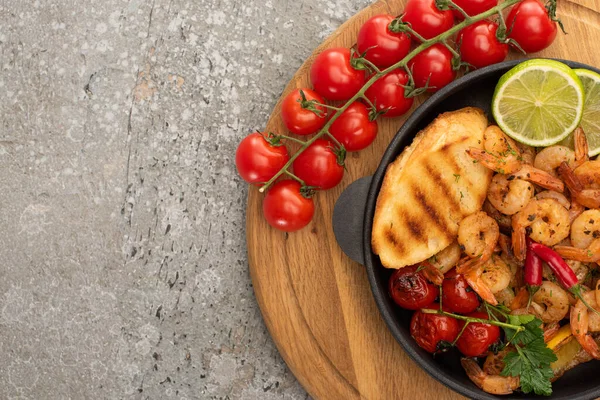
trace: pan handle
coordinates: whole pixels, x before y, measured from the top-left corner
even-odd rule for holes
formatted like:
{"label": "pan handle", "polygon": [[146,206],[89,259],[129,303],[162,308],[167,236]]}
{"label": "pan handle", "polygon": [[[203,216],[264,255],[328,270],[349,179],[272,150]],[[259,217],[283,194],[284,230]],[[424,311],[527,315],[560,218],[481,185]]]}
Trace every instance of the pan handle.
{"label": "pan handle", "polygon": [[359,179],[349,185],[339,197],[334,207],[332,220],[333,228],[336,240],[345,254],[354,261],[364,265],[363,231],[364,219],[367,198],[369,190],[371,184],[372,176],[368,176]]}

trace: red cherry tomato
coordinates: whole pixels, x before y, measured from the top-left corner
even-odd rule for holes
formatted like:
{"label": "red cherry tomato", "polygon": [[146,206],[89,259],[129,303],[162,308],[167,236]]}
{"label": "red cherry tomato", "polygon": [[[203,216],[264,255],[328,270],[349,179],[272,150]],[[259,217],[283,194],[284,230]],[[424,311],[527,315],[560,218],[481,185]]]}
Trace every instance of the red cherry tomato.
{"label": "red cherry tomato", "polygon": [[318,55],[311,66],[310,75],[314,90],[326,99],[344,101],[349,99],[353,96],[361,89],[365,82],[365,71],[354,69],[351,64],[351,59],[350,50],[346,48],[332,48],[324,51]]}
{"label": "red cherry tomato", "polygon": [[452,61],[453,57],[451,52],[442,44],[436,44],[418,54],[410,61],[409,66],[412,69],[413,77],[416,87],[422,88],[428,83],[429,87],[428,91],[435,92],[453,81],[456,76],[456,71],[453,70]]}
{"label": "red cherry tomato", "polygon": [[509,37],[515,40],[525,52],[531,53],[540,51],[550,46],[555,39],[557,34],[557,23],[551,20],[545,7],[539,0],[524,0],[513,7],[510,12],[506,21],[507,26],[513,28],[510,32]]}
{"label": "red cherry tomato", "polygon": [[289,154],[287,148],[282,145],[274,145],[270,144],[263,133],[252,133],[241,141],[236,152],[236,165],[239,175],[247,182],[253,184],[260,184],[269,181],[289,160]]}
{"label": "red cherry tomato", "polygon": [[[460,7],[470,16],[474,16],[482,13],[489,10],[494,7],[498,5],[498,0],[454,0],[454,3]],[[453,10],[454,16],[461,21],[465,19],[462,13],[456,10]]]}
{"label": "red cherry tomato", "polygon": [[317,139],[314,143],[307,148],[304,152],[299,155],[293,163],[293,170],[295,175],[304,181],[306,185],[316,187],[320,189],[325,190],[335,187],[342,180],[344,172],[344,166],[338,163],[338,157],[335,152],[335,145],[330,141],[323,139]]}
{"label": "red cherry tomato", "polygon": [[[325,107],[312,104],[309,102],[314,101],[323,104],[324,100],[319,94],[309,89],[297,89],[286,96],[282,103],[281,110],[281,115],[284,123],[289,131],[298,135],[309,135],[317,132],[324,126],[327,120],[327,111]],[[320,115],[306,108],[302,107],[303,103],[307,106],[311,106],[318,111]],[[305,94],[305,101],[302,100],[300,90]]]}
{"label": "red cherry tomato", "polygon": [[361,28],[358,34],[357,43],[358,52],[362,54],[366,52],[365,58],[370,61],[378,67],[382,69],[386,68],[402,60],[409,52],[411,43],[410,38],[405,33],[394,33],[389,30],[389,25],[395,19],[391,15],[384,14],[371,17]]}
{"label": "red cherry tomato", "polygon": [[[426,314],[419,310],[414,313],[411,322],[410,329],[411,335],[420,347],[431,353],[435,353],[438,349],[438,346],[441,341],[452,343],[456,338],[460,331],[460,323],[455,319],[447,316],[434,314]],[[439,309],[439,304],[434,303],[426,309]]]}
{"label": "red cherry tomato", "polygon": [[452,11],[448,10],[442,11],[437,8],[434,0],[409,0],[405,7],[402,20],[411,25],[412,29],[426,39],[430,39],[452,28],[454,21],[454,17]]}
{"label": "red cherry tomato", "polygon": [[439,291],[437,287],[426,280],[424,276],[421,272],[417,272],[418,266],[416,265],[402,268],[394,272],[390,278],[388,286],[389,293],[396,304],[405,309],[413,310],[417,310],[427,306],[434,302],[439,295]]}
{"label": "red cherry tomato", "polygon": [[480,21],[461,30],[458,35],[458,43],[460,43],[460,50],[462,61],[470,64],[476,68],[480,68],[497,63],[502,62],[508,54],[510,48],[507,44],[499,42],[496,35],[498,24],[491,21]]}
{"label": "red cherry tomato", "polygon": [[395,117],[403,115],[413,106],[414,98],[406,98],[404,85],[408,84],[409,78],[407,74],[404,70],[397,69],[387,74],[374,83],[366,92],[365,94],[370,101],[376,105],[378,111],[386,110],[383,117]]}
{"label": "red cherry tomato", "polygon": [[335,120],[329,129],[329,131],[339,142],[343,144],[347,151],[353,152],[361,150],[367,147],[375,140],[378,130],[377,122],[369,120],[369,109],[362,102],[354,102]]}
{"label": "red cherry tomato", "polygon": [[446,274],[446,278],[443,282],[442,287],[442,305],[450,312],[464,314],[470,313],[476,310],[479,306],[480,302],[476,294],[469,286],[467,282],[462,275],[447,276],[450,274]]}
{"label": "red cherry tomato", "polygon": [[306,226],[312,219],[314,212],[314,203],[312,199],[304,197],[301,191],[301,185],[297,181],[291,180],[283,180],[274,184],[267,193],[263,200],[263,213],[269,225],[277,229],[288,232],[296,231]]}
{"label": "red cherry tomato", "polygon": [[[499,327],[493,325],[478,323],[470,323],[464,330],[462,335],[457,341],[456,346],[462,354],[468,357],[477,357],[485,354],[490,346],[498,340],[500,336],[500,331]],[[488,319],[488,315],[483,312],[475,312],[467,316],[482,319]],[[464,322],[459,323],[461,330],[464,325]]]}

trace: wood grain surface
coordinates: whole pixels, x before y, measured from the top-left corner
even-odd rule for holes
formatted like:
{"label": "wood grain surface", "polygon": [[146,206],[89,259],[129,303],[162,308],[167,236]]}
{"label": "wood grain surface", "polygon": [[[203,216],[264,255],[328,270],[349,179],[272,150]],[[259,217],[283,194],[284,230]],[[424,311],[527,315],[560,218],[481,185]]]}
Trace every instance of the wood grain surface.
{"label": "wood grain surface", "polygon": [[[250,189],[247,210],[247,236],[250,271],[257,299],[267,326],[281,354],[289,367],[310,395],[318,399],[452,399],[461,397],[426,374],[407,356],[388,330],[374,302],[364,268],[346,257],[336,243],[331,224],[332,211],[336,200],[347,185],[361,177],[373,174],[386,147],[406,118],[379,119],[379,134],[373,146],[358,153],[350,153],[347,162],[347,172],[340,186],[315,196],[316,213],[313,222],[300,232],[287,234],[271,229],[262,217],[262,196],[255,187]],[[600,66],[600,0],[559,0],[559,12],[568,34],[559,34],[554,44],[538,56],[562,58]],[[400,14],[404,0],[377,1],[350,19],[319,47],[297,72],[283,93],[282,97],[295,88],[310,87],[308,70],[314,56],[326,48],[340,46],[349,47],[354,44],[361,24],[370,17],[381,13]],[[286,132],[280,117],[280,101],[274,109],[265,130],[274,132]],[[426,99],[422,97],[414,103],[415,108]]]}

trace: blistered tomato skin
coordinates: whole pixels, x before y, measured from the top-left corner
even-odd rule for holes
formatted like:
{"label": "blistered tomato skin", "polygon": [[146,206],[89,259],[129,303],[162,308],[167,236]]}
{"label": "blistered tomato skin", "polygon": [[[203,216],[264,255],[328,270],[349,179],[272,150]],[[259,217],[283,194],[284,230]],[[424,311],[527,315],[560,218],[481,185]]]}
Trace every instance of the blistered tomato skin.
{"label": "blistered tomato skin", "polygon": [[[500,335],[500,331],[499,327],[493,325],[478,323],[470,323],[465,329],[456,344],[457,347],[461,353],[467,357],[477,357],[483,355],[488,351],[489,347],[499,339]],[[483,312],[476,312],[466,315],[469,317],[483,319],[488,319],[488,315]],[[464,322],[461,321],[458,326],[462,329]]]}
{"label": "blistered tomato skin", "polygon": [[360,54],[366,54],[365,58],[381,69],[385,69],[402,60],[408,54],[411,44],[410,38],[404,33],[397,33],[389,31],[389,25],[394,19],[392,15],[382,14],[370,18],[361,28],[358,34],[357,43],[357,49]]}
{"label": "blistered tomato skin", "polygon": [[455,274],[451,276],[447,276],[442,285],[442,304],[449,312],[461,314],[467,314],[475,311],[479,307],[480,302],[476,294],[469,286],[467,282],[462,275]]}
{"label": "blistered tomato skin", "polygon": [[410,266],[395,271],[390,278],[388,287],[389,293],[396,304],[403,308],[410,310],[417,310],[427,306],[434,302],[439,294],[439,289],[434,285],[427,281],[421,272],[417,272],[418,266]]}
{"label": "blistered tomato skin", "polygon": [[[429,353],[434,353],[439,350],[438,346],[441,341],[452,343],[457,337],[460,331],[460,326],[457,320],[451,317],[437,314],[426,314],[419,310],[414,313],[411,322],[410,329],[411,335],[418,345]],[[439,305],[434,303],[427,309],[439,310]]]}

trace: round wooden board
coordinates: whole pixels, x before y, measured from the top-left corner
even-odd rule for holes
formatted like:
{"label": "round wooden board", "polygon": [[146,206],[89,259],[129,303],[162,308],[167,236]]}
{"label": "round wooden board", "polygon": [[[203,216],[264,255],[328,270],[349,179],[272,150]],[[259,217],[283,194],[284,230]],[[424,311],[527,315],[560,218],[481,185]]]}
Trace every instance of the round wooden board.
{"label": "round wooden board", "polygon": [[[349,153],[345,178],[337,188],[315,195],[316,210],[314,220],[306,229],[289,235],[270,228],[262,216],[262,196],[255,187],[250,189],[247,210],[247,237],[250,271],[257,299],[267,326],[281,354],[289,367],[310,395],[318,399],[449,399],[461,397],[430,377],[410,359],[390,334],[374,302],[364,268],[346,257],[336,243],[331,224],[332,211],[336,200],[347,185],[361,177],[373,174],[385,149],[406,118],[380,119],[378,137],[371,147],[358,153]],[[600,0],[559,0],[559,13],[569,35],[559,34],[556,42],[539,56],[569,59],[600,67],[598,48],[600,41]],[[283,93],[282,98],[294,88],[309,87],[309,67],[315,55],[329,47],[351,47],[354,43],[361,24],[371,16],[383,13],[399,15],[405,0],[381,0],[363,10],[344,24],[316,50],[298,71]],[[280,117],[280,101],[276,105],[265,131],[286,132]],[[421,97],[414,107],[423,102]]]}

